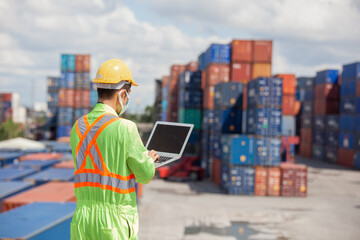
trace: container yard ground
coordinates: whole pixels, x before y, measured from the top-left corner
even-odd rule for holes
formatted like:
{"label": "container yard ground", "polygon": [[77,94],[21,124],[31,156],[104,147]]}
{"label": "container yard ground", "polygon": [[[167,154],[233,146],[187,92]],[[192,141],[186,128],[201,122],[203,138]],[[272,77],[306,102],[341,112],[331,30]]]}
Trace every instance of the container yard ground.
{"label": "container yard ground", "polygon": [[[250,227],[260,231],[250,239],[277,239],[336,240],[359,239],[360,233],[360,171],[355,171],[340,166],[314,160],[307,159],[297,156],[295,162],[307,164],[308,168],[308,198],[241,196],[234,196],[222,194],[216,185],[210,181],[194,182],[172,182],[156,179],[144,187],[144,195],[139,206],[140,222],[140,228],[139,239],[146,240],[190,240],[195,239],[199,240],[236,239],[235,237],[212,234],[211,229],[224,229],[230,226],[231,222],[248,222]],[[205,231],[195,234],[185,234],[185,229],[205,229]],[[243,227],[238,230],[243,232]]]}

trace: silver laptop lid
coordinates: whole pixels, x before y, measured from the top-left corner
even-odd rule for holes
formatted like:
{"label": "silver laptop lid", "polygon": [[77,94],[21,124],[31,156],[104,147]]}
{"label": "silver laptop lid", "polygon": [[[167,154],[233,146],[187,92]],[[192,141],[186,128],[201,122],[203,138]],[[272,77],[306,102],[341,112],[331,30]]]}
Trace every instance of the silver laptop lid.
{"label": "silver laptop lid", "polygon": [[153,150],[157,151],[160,155],[165,154],[172,156],[181,156],[186,146],[186,144],[191,134],[194,125],[191,124],[157,121],[152,131],[146,146],[147,150]]}

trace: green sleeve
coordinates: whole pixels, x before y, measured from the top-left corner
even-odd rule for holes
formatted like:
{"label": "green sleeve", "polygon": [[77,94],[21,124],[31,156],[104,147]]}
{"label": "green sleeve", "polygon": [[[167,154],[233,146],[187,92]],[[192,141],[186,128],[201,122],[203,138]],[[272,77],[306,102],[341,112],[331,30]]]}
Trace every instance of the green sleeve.
{"label": "green sleeve", "polygon": [[148,156],[148,151],[143,144],[138,132],[138,130],[135,123],[131,122],[129,129],[129,136],[128,134],[129,140],[127,146],[127,162],[128,166],[134,174],[136,181],[142,184],[146,184],[150,182],[153,177],[155,173],[155,165],[151,157]]}
{"label": "green sleeve", "polygon": [[76,125],[75,127],[76,121],[75,124],[74,124],[70,134],[70,144],[72,152],[72,155],[74,163],[75,168],[76,170],[76,156],[75,154],[76,148],[80,140],[76,132]]}

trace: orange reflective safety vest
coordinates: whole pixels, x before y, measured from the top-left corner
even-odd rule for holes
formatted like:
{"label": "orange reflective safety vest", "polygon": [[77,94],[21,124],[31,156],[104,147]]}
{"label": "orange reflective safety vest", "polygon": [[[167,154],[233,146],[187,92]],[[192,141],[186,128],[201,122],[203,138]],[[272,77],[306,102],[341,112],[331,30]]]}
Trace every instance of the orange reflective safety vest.
{"label": "orange reflective safety vest", "polygon": [[[135,186],[135,181],[146,184],[153,178],[155,170],[153,160],[147,155],[147,151],[140,138],[136,125],[132,122],[118,117],[113,109],[104,104],[97,104],[91,112],[77,120],[72,130],[70,140],[75,168],[74,184],[77,201],[77,207],[72,222],[71,229],[72,239],[106,239],[104,233],[117,235],[126,233],[122,239],[136,239],[138,226]],[[132,236],[132,238],[125,238],[125,236]]]}

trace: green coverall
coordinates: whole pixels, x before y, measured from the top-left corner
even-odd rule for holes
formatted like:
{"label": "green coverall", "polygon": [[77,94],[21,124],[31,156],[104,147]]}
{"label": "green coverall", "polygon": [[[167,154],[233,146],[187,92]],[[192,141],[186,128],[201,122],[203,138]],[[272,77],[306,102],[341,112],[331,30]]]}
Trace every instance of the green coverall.
{"label": "green coverall", "polygon": [[[144,146],[140,138],[136,125],[131,121],[118,117],[115,111],[106,104],[98,103],[91,112],[87,114],[87,118],[80,118],[74,125],[71,132],[70,142],[75,166],[75,193],[77,200],[77,207],[71,223],[71,239],[76,240],[129,239],[133,240],[137,239],[139,224],[135,189],[134,187],[135,181],[144,184],[148,183],[153,177],[155,172],[155,168],[153,160],[147,155],[148,151]],[[117,118],[107,126],[99,131],[93,129],[86,135],[86,131],[92,123],[99,125],[100,121],[96,123],[95,119],[104,114],[108,114],[103,117]],[[90,154],[86,156],[86,151],[79,145],[86,145],[85,142],[94,139],[95,132],[100,132],[97,137],[96,143],[91,149]],[[81,163],[85,164],[81,174],[77,174],[76,170],[80,168]],[[112,174],[97,174],[100,170],[102,173],[106,169]],[[86,165],[81,159],[81,153],[86,159]],[[84,135],[88,137],[81,143],[81,138],[79,138]],[[101,159],[106,166],[99,163]],[[88,125],[85,129],[84,121]],[[125,180],[132,177],[133,179]],[[124,186],[125,190],[120,187]]]}

